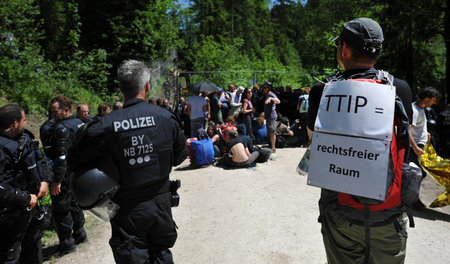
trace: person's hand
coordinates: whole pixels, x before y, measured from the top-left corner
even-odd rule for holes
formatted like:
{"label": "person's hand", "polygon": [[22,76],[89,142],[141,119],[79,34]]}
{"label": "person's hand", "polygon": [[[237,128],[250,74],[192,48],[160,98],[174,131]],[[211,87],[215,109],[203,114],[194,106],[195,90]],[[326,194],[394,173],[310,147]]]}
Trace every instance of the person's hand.
{"label": "person's hand", "polygon": [[419,157],[424,154],[426,153],[421,149],[419,148],[415,148],[414,151],[416,153],[417,157]]}
{"label": "person's hand", "polygon": [[432,140],[431,139],[431,135],[428,131],[427,133],[428,141]]}
{"label": "person's hand", "polygon": [[270,97],[265,100],[265,104],[269,104],[272,100],[272,98]]}
{"label": "person's hand", "polygon": [[256,110],[257,109],[253,108],[252,107],[251,112],[256,112]]}
{"label": "person's hand", "polygon": [[29,206],[28,208],[30,209],[34,207],[37,203],[37,196],[33,194],[30,194],[31,198],[30,201]]}
{"label": "person's hand", "polygon": [[61,182],[53,182],[51,186],[51,194],[55,196],[61,193]]}
{"label": "person's hand", "polygon": [[38,199],[47,195],[49,184],[48,182],[41,182],[39,192],[37,196]]}

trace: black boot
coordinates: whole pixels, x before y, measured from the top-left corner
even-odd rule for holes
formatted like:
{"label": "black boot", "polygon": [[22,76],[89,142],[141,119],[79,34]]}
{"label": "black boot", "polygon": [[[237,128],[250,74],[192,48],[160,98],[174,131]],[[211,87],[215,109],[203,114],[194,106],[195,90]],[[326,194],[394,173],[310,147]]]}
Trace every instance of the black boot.
{"label": "black boot", "polygon": [[84,227],[73,232],[72,237],[74,238],[76,246],[77,245],[88,241],[88,238],[86,233],[84,229]]}

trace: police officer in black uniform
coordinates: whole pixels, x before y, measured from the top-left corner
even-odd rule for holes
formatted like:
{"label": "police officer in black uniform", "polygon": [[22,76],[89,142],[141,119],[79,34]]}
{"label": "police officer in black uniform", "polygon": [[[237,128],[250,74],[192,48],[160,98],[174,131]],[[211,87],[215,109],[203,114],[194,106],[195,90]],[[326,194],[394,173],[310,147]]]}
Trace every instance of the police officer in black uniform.
{"label": "police officer in black uniform", "polygon": [[115,216],[111,219],[112,235],[109,243],[112,249],[116,263],[173,263],[172,255],[169,249],[174,245],[177,235],[174,222],[172,218],[169,188],[169,175],[172,167],[181,163],[188,155],[185,136],[179,126],[176,116],[165,109],[145,102],[149,89],[150,70],[144,63],[133,60],[125,62],[118,70],[119,87],[124,96],[125,102],[123,109],[114,111],[96,122],[89,124],[80,143],[75,145],[71,152],[76,159],[70,158],[69,163],[76,170],[85,169],[96,160],[103,160],[110,154],[111,166],[116,166],[119,172],[120,189],[113,199],[120,207]]}
{"label": "police officer in black uniform", "polygon": [[61,256],[76,251],[76,244],[87,241],[87,237],[84,228],[85,219],[82,211],[77,203],[72,197],[69,185],[71,173],[67,168],[67,160],[68,150],[71,144],[76,131],[85,124],[79,119],[74,117],[71,112],[71,107],[72,103],[70,99],[64,96],[58,96],[50,101],[50,110],[55,123],[51,130],[51,137],[50,142],[51,148],[48,154],[52,160],[54,177],[51,187],[52,203],[52,213],[55,220],[59,241],[58,251],[57,255]]}
{"label": "police officer in black uniform", "polygon": [[18,263],[20,257],[20,263],[42,263],[42,250],[40,242],[40,229],[35,227],[36,222],[31,218],[38,213],[36,205],[38,199],[46,195],[48,188],[48,183],[51,179],[51,171],[45,157],[38,147],[38,142],[34,141],[34,135],[25,129],[26,122],[23,108],[17,105],[7,105],[0,108],[0,232],[1,236],[0,243],[0,263]]}

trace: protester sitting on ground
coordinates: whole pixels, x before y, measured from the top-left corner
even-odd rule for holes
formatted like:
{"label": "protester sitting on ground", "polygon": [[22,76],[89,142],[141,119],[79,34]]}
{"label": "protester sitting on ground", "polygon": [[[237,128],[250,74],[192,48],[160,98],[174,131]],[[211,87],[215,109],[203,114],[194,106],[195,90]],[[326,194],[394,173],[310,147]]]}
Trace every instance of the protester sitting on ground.
{"label": "protester sitting on ground", "polygon": [[253,149],[253,144],[252,139],[248,136],[246,132],[246,128],[245,124],[241,123],[242,124],[238,124],[237,129],[238,134],[240,138],[243,138],[246,142],[249,149],[251,152]]}
{"label": "protester sitting on ground", "polygon": [[225,148],[225,140],[220,130],[220,128],[217,128],[215,124],[211,122],[208,126],[207,130],[208,136],[212,139],[215,155],[216,157],[220,157],[223,156]]}
{"label": "protester sitting on ground", "polygon": [[290,120],[286,117],[280,117],[276,122],[276,129],[275,133],[277,137],[276,143],[276,147],[280,147],[281,148],[289,146],[295,146],[295,145],[297,141],[297,137],[295,137],[293,131],[290,130],[289,121]]}
{"label": "protester sitting on ground", "polygon": [[255,166],[255,162],[258,156],[259,156],[259,152],[257,151],[250,153],[247,144],[243,138],[239,138],[237,130],[233,130],[229,132],[230,140],[226,144],[226,153],[227,153],[224,157],[224,165],[230,167],[239,168],[243,168]]}
{"label": "protester sitting on ground", "polygon": [[156,104],[156,99],[154,97],[150,97],[148,100],[148,103],[151,104]]}
{"label": "protester sitting on ground", "polygon": [[266,144],[270,141],[268,141],[266,124],[265,123],[264,113],[261,113],[256,122],[257,126],[254,127],[253,131],[255,138],[256,145],[257,144]]}
{"label": "protester sitting on ground", "polygon": [[222,134],[226,142],[228,142],[229,138],[229,135],[228,135],[231,130],[237,130],[237,126],[236,126],[234,117],[232,116],[228,116],[224,124],[220,127],[222,132]]}

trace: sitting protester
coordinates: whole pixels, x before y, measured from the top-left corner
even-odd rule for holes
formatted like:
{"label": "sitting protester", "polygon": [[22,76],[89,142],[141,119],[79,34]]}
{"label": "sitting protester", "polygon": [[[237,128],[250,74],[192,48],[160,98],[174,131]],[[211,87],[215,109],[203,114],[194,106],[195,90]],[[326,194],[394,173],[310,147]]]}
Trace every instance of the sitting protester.
{"label": "sitting protester", "polygon": [[228,116],[225,122],[221,127],[222,134],[226,142],[227,141],[228,143],[229,137],[229,132],[233,130],[237,130],[237,128],[235,124],[235,120],[233,116]]}
{"label": "sitting protester", "polygon": [[276,129],[275,133],[277,137],[276,142],[276,146],[277,148],[281,148],[289,146],[295,146],[297,139],[294,135],[293,131],[290,130],[289,123],[289,119],[286,117],[281,117],[280,119],[276,121]]}
{"label": "sitting protester", "polygon": [[214,152],[213,143],[212,139],[208,136],[207,132],[202,128],[197,130],[198,137],[196,140],[188,139],[188,145],[192,151],[191,165],[195,167],[200,166],[212,164],[214,160]]}
{"label": "sitting protester", "polygon": [[256,144],[267,144],[268,142],[267,132],[264,115],[262,113],[262,116],[258,117],[257,122],[257,126],[254,127],[253,130],[255,137]]}
{"label": "sitting protester", "polygon": [[237,131],[239,136],[237,137],[242,138],[243,138],[246,142],[249,149],[251,152],[253,149],[253,143],[250,137],[250,136],[247,135],[246,126],[246,125],[242,123],[237,126]]}
{"label": "sitting protester", "polygon": [[223,156],[225,148],[225,140],[220,130],[221,129],[216,128],[216,126],[212,123],[208,125],[208,131],[207,129],[208,136],[212,139],[215,156],[215,157],[219,157]]}
{"label": "sitting protester", "polygon": [[224,165],[231,167],[238,168],[245,168],[255,166],[255,162],[259,155],[258,150],[250,154],[246,141],[242,138],[238,138],[238,133],[235,129],[229,132],[230,140],[226,144],[226,150],[227,154],[224,157]]}

